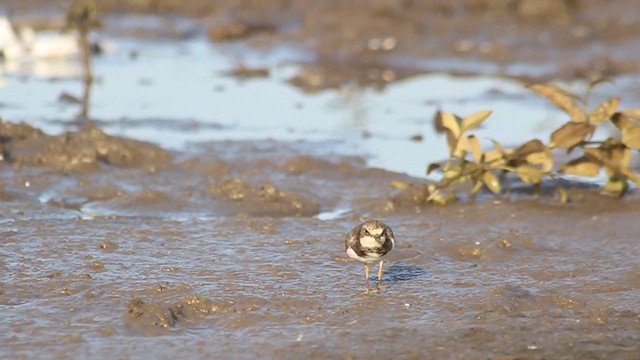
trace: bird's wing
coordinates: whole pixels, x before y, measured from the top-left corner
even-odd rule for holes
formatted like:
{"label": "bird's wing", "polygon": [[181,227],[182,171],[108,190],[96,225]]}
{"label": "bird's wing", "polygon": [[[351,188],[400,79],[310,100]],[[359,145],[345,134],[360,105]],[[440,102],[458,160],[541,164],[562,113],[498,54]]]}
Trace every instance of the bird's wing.
{"label": "bird's wing", "polygon": [[346,235],[345,240],[345,250],[349,248],[350,247],[354,247],[355,245],[356,247],[358,234],[360,233],[360,229],[362,225],[359,225],[355,227]]}
{"label": "bird's wing", "polygon": [[387,227],[387,230],[388,236],[392,238],[393,240],[394,245],[396,244],[395,237],[391,228],[389,227]]}

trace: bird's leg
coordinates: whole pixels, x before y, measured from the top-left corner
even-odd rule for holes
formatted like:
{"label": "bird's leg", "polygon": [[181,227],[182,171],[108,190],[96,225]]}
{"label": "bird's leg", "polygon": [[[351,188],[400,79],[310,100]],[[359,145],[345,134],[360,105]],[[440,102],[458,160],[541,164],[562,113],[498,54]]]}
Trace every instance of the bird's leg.
{"label": "bird's leg", "polygon": [[383,270],[383,261],[381,260],[379,264],[379,268],[377,274],[378,280],[377,284],[377,288],[378,290],[382,290],[382,285],[381,285]]}
{"label": "bird's leg", "polygon": [[365,268],[365,275],[367,287],[367,291],[369,288],[369,281],[370,271],[369,264],[367,263],[364,264]]}

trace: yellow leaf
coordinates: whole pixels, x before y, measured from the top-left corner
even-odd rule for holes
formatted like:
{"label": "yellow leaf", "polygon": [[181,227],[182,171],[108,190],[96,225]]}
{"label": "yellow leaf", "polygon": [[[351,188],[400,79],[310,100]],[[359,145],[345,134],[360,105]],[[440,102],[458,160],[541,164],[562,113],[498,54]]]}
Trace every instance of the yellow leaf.
{"label": "yellow leaf", "polygon": [[457,146],[458,140],[458,139],[451,130],[447,129],[445,129],[446,134],[447,144],[449,151],[451,157],[454,153]]}
{"label": "yellow leaf", "polygon": [[631,180],[636,184],[636,186],[640,187],[640,177],[633,172],[632,170],[627,167],[628,168],[623,168],[621,172],[623,175],[627,177]]}
{"label": "yellow leaf", "polygon": [[484,154],[485,155],[484,160],[486,163],[497,162],[499,162],[496,160],[503,159],[504,155],[501,151],[495,149],[489,151]]}
{"label": "yellow leaf", "polygon": [[631,152],[629,148],[622,144],[618,143],[617,142],[610,145],[605,142],[605,144],[601,146],[604,156],[603,160],[605,165],[606,166],[613,169],[617,171],[628,166],[630,162],[631,156]]}
{"label": "yellow leaf", "polygon": [[604,187],[604,193],[608,195],[619,197],[623,196],[627,191],[629,187],[627,180],[624,178],[611,177],[607,182]]}
{"label": "yellow leaf", "polygon": [[622,130],[628,127],[633,126],[633,122],[622,112],[617,112],[612,115],[611,120],[614,125],[620,130]]}
{"label": "yellow leaf", "polygon": [[440,205],[445,205],[454,201],[455,201],[455,194],[448,194],[442,195],[444,194],[437,193],[437,194],[433,196],[430,200],[430,202]]}
{"label": "yellow leaf", "polygon": [[552,85],[546,84],[535,84],[528,86],[528,88],[543,96],[553,104],[567,113],[570,117],[572,122],[578,123],[582,123],[586,122],[586,117],[583,111],[575,101],[569,95],[574,95],[567,91]]}
{"label": "yellow leaf", "polygon": [[600,104],[589,116],[588,122],[593,125],[596,125],[612,117],[616,110],[619,104],[620,100],[618,97],[614,97],[607,100]]}
{"label": "yellow leaf", "polygon": [[468,148],[469,148],[468,141],[466,137],[459,137],[457,141],[455,148],[452,154],[454,157],[463,158],[464,158]]}
{"label": "yellow leaf", "polygon": [[569,197],[567,192],[563,187],[559,187],[558,190],[559,195],[560,197],[560,201],[562,204],[566,204],[569,200]]}
{"label": "yellow leaf", "polygon": [[490,171],[485,171],[482,177],[483,181],[489,190],[496,194],[500,193],[501,189],[501,186],[499,181],[497,177]]}
{"label": "yellow leaf", "polygon": [[[501,145],[498,141],[491,139],[492,143],[493,143],[495,148],[494,149],[489,151],[484,154],[484,162],[486,163],[490,163],[494,162],[499,163],[503,163],[504,161],[504,155],[505,155]],[[502,159],[502,161],[498,160]]]}
{"label": "yellow leaf", "polygon": [[471,130],[479,126],[487,117],[491,115],[492,111],[490,110],[482,110],[467,116],[463,120],[461,126],[462,132],[466,131]]}
{"label": "yellow leaf", "polygon": [[625,109],[620,112],[626,116],[637,119],[640,119],[640,109]]}
{"label": "yellow leaf", "polygon": [[442,116],[442,112],[439,110],[437,110],[433,118],[433,126],[436,133],[441,133],[445,130],[443,125]]}
{"label": "yellow leaf", "polygon": [[584,156],[573,160],[563,165],[561,169],[561,172],[568,174],[593,177],[598,175],[600,171],[601,165],[597,160]]}
{"label": "yellow leaf", "polygon": [[450,179],[453,178],[458,177],[461,173],[462,168],[458,165],[454,166],[448,167],[444,169],[444,178]]}
{"label": "yellow leaf", "polygon": [[503,150],[501,144],[496,140],[491,139],[490,141],[494,144],[495,149],[500,152],[504,151]]}
{"label": "yellow leaf", "polygon": [[600,147],[587,147],[583,149],[585,156],[601,164],[604,166],[606,173],[611,177],[625,172],[625,169],[628,169],[631,157],[631,150],[616,139],[612,138],[608,138]]}
{"label": "yellow leaf", "polygon": [[592,131],[593,127],[587,123],[568,122],[564,125],[552,133],[550,147],[566,148],[570,148],[578,144],[586,138]]}
{"label": "yellow leaf", "polygon": [[526,157],[527,162],[533,165],[542,165],[542,171],[546,173],[550,172],[553,168],[553,158],[550,150],[548,148],[543,151],[536,152],[528,154]]}
{"label": "yellow leaf", "polygon": [[480,179],[477,179],[470,191],[470,192],[472,195],[477,193],[482,187],[483,183]]}
{"label": "yellow leaf", "polygon": [[450,193],[444,194],[439,190],[434,187],[429,186],[429,191],[430,193],[427,199],[428,202],[437,204],[441,205],[445,205],[448,203],[455,201],[455,193]]}
{"label": "yellow leaf", "polygon": [[611,82],[608,78],[604,77],[600,77],[602,78],[597,78],[591,81],[590,82],[587,88],[587,91],[591,91],[596,85],[603,83],[611,83]]}
{"label": "yellow leaf", "polygon": [[428,167],[426,173],[428,175],[435,170],[441,168],[441,165],[437,163],[431,163]]}
{"label": "yellow leaf", "polygon": [[516,173],[523,182],[533,184],[539,184],[541,181],[541,170],[533,166],[524,164],[526,165],[517,166]]}
{"label": "yellow leaf", "polygon": [[403,190],[407,188],[408,186],[408,184],[404,182],[400,181],[391,181],[389,185],[394,188],[399,190]]}
{"label": "yellow leaf", "polygon": [[448,112],[441,112],[442,126],[445,128],[450,130],[452,134],[456,139],[460,137],[461,131],[460,127],[457,120],[454,115]]}
{"label": "yellow leaf", "polygon": [[640,125],[631,125],[621,129],[621,140],[623,144],[632,149],[640,149]]}
{"label": "yellow leaf", "polygon": [[480,143],[478,139],[473,135],[468,136],[468,141],[469,149],[472,155],[474,160],[476,163],[480,163],[482,158],[482,151]]}
{"label": "yellow leaf", "polygon": [[586,155],[590,156],[595,159],[601,162],[602,162],[603,156],[600,148],[598,147],[586,147],[582,150],[584,151]]}
{"label": "yellow leaf", "polygon": [[529,154],[537,152],[542,152],[546,150],[547,150],[547,148],[540,140],[536,139],[529,141],[521,146],[516,150],[516,153],[520,156],[525,157]]}

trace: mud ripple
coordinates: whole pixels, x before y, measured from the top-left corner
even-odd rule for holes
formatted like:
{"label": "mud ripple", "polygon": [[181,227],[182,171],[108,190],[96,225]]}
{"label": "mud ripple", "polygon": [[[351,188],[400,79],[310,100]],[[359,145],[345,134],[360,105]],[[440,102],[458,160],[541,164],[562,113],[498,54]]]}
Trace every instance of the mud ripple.
{"label": "mud ripple", "polygon": [[445,244],[438,249],[457,261],[487,261],[506,260],[518,256],[529,254],[534,254],[545,249],[536,243],[531,236],[519,230],[514,229],[510,229],[492,238],[467,240],[463,240]]}
{"label": "mud ripple", "polygon": [[258,187],[254,187],[241,179],[237,178],[230,178],[214,184],[209,187],[209,191],[218,197],[229,201],[232,206],[237,211],[255,216],[312,216],[318,213],[320,209],[317,203],[291,191],[283,190],[271,184],[266,183]]}
{"label": "mud ripple", "polygon": [[151,300],[139,297],[134,298],[130,301],[124,314],[125,318],[130,329],[137,333],[147,336],[154,336],[166,334],[170,329],[180,327],[185,328],[197,326],[203,322],[217,324],[224,328],[235,329],[247,328],[270,317],[259,311],[269,304],[266,300],[256,297],[248,297],[233,299],[212,300],[206,297],[191,293],[182,297],[177,301],[171,302],[164,300]]}

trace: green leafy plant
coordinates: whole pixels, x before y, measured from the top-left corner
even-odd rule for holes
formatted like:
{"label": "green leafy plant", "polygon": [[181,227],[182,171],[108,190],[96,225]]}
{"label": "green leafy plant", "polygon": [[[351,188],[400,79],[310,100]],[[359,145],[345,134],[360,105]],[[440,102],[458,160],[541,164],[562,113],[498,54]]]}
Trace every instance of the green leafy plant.
{"label": "green leafy plant", "polygon": [[[609,178],[602,191],[607,195],[622,196],[628,191],[630,180],[640,187],[640,177],[630,168],[631,150],[640,150],[640,109],[617,110],[621,99],[617,97],[610,98],[593,108],[589,108],[587,98],[596,81],[589,84],[586,96],[579,96],[565,89],[549,84],[534,84],[527,87],[542,96],[569,116],[569,120],[559,128],[552,132],[547,144],[537,139],[533,139],[514,149],[505,149],[497,140],[492,140],[495,148],[484,151],[477,137],[469,132],[482,124],[492,113],[487,109],[461,118],[447,112],[438,112],[436,120],[446,133],[450,156],[444,164],[434,163],[427,168],[427,175],[438,168],[444,174],[439,182],[429,186],[429,202],[445,204],[456,199],[456,183],[470,183],[469,193],[474,195],[484,187],[496,194],[502,193],[505,175],[513,174],[523,182],[538,187],[547,179],[556,181],[564,174],[592,177],[600,174],[602,168]],[[591,141],[596,128],[608,120],[619,130],[620,137],[610,137],[602,141]],[[557,165],[553,155],[553,149],[565,149],[568,154],[579,153],[576,157]],[[566,190],[558,184],[558,193],[563,204],[568,200]]]}

